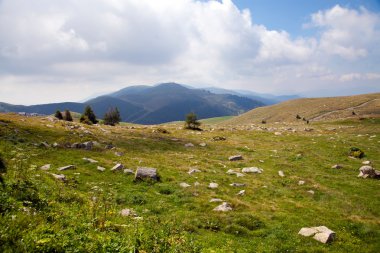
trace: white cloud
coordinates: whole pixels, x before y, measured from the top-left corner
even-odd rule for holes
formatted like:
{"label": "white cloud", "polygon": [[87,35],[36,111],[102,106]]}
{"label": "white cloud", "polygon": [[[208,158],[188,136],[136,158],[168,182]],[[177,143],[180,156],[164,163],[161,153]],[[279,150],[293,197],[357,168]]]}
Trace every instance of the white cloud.
{"label": "white cloud", "polygon": [[[89,95],[75,87],[84,85],[95,92],[137,84],[147,84],[168,81],[175,81],[193,85],[212,85],[227,88],[242,88],[268,92],[286,90],[306,92],[317,84],[328,88],[332,83],[340,80],[348,82],[359,78],[351,73],[360,75],[361,80],[377,81],[380,72],[379,59],[380,51],[376,45],[380,44],[379,14],[363,9],[356,10],[338,6],[312,14],[309,26],[317,30],[314,37],[297,37],[285,31],[269,30],[262,24],[252,23],[255,14],[247,10],[239,10],[231,0],[216,1],[172,0],[153,1],[149,0],[61,0],[57,1],[43,0],[2,0],[0,6],[0,101],[17,102],[16,92],[32,97],[39,102],[51,102],[52,96],[41,95],[25,87],[44,87],[44,93],[54,92],[57,87],[65,87],[77,95],[64,97],[60,100],[78,100]],[[371,69],[354,69],[354,66],[367,66],[373,63]],[[349,63],[339,61],[349,59]]]}

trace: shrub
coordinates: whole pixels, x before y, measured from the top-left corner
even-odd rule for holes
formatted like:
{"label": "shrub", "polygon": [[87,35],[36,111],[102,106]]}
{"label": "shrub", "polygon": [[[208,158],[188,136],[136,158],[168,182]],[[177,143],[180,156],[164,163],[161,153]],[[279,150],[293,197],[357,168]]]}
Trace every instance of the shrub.
{"label": "shrub", "polygon": [[55,118],[60,119],[58,120],[63,120],[63,116],[61,112],[58,110],[57,110],[55,114]]}
{"label": "shrub", "polygon": [[266,124],[267,123],[266,120],[262,120],[261,122],[262,124]]}
{"label": "shrub", "polygon": [[296,117],[296,119],[301,119],[301,116],[297,114]]}
{"label": "shrub", "polygon": [[73,119],[69,110],[66,109],[64,113],[63,119],[66,121],[73,121]]}
{"label": "shrub", "polygon": [[85,114],[82,114],[81,120],[83,116],[84,119],[86,119],[86,116],[88,120],[84,120],[83,123],[89,124],[86,122],[91,122],[91,124],[97,124],[98,122],[97,118],[96,120],[96,116],[95,114],[90,106],[86,106],[84,113]]}
{"label": "shrub", "polygon": [[89,124],[87,125],[92,125],[93,123],[87,116],[83,115],[81,115],[80,119],[80,123]]}
{"label": "shrub", "polygon": [[192,112],[186,115],[185,124],[185,129],[198,130],[202,130],[198,127],[202,124],[198,121],[197,116],[195,113]]}
{"label": "shrub", "polygon": [[363,158],[365,155],[363,151],[356,147],[351,147],[350,149],[349,156],[356,158]]}
{"label": "shrub", "polygon": [[113,126],[121,121],[121,119],[119,111],[117,107],[110,107],[104,116],[104,123],[105,125],[109,125]]}

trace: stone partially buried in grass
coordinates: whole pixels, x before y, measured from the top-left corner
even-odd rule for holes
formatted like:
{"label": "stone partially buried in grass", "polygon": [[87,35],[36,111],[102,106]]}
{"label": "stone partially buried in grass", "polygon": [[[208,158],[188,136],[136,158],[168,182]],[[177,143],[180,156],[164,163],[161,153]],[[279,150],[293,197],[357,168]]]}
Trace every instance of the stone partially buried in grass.
{"label": "stone partially buried in grass", "polygon": [[224,212],[232,211],[233,210],[231,205],[228,203],[227,202],[223,202],[222,204],[214,208],[213,211]]}
{"label": "stone partially buried in grass", "polygon": [[301,230],[297,233],[303,236],[308,237],[313,236],[314,239],[318,241],[326,244],[332,242],[335,238],[336,233],[325,226],[320,226],[318,227],[305,228],[301,228]]}
{"label": "stone partially buried in grass", "polygon": [[118,171],[123,169],[125,167],[121,164],[119,163],[115,165],[111,170],[112,171]]}
{"label": "stone partially buried in grass", "polygon": [[227,159],[229,159],[229,161],[236,161],[243,160],[243,156],[241,155],[233,155],[235,156],[231,156]]}
{"label": "stone partially buried in grass", "polygon": [[69,165],[62,167],[58,168],[58,171],[63,171],[71,169],[75,169],[75,166],[73,165]]}
{"label": "stone partially buried in grass", "polygon": [[360,168],[359,170],[360,172],[358,176],[358,177],[367,178],[375,178],[380,179],[380,171],[375,170],[372,166],[366,165],[361,167]]}
{"label": "stone partially buried in grass", "polygon": [[135,181],[150,179],[150,180],[159,181],[159,177],[157,173],[157,169],[155,168],[143,167],[139,167],[136,172],[135,175]]}

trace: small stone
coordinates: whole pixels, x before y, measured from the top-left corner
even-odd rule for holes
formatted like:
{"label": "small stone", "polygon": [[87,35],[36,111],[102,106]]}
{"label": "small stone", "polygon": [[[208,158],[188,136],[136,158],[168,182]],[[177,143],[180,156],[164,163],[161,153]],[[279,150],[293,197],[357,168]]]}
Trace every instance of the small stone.
{"label": "small stone", "polygon": [[229,161],[234,161],[243,160],[243,159],[242,155],[233,155],[235,156],[231,156],[227,159],[229,159]]}
{"label": "small stone", "polygon": [[191,186],[191,185],[188,184],[184,182],[182,182],[181,184],[180,182],[180,187],[185,188],[187,188]]}
{"label": "small stone", "polygon": [[343,168],[343,166],[339,164],[336,164],[331,167],[333,169],[339,169]]}
{"label": "small stone", "polygon": [[122,171],[126,174],[134,174],[134,171],[130,169],[125,169]]}
{"label": "small stone", "polygon": [[194,147],[194,144],[190,143],[188,143],[183,146],[187,147]]}
{"label": "small stone", "polygon": [[216,183],[210,183],[208,187],[208,188],[213,189],[214,189],[218,188],[218,184]]}
{"label": "small stone", "polygon": [[305,183],[305,181],[301,180],[298,182],[298,185],[304,185]]}
{"label": "small stone", "polygon": [[273,133],[277,136],[279,136],[283,134],[280,132],[277,132]]}
{"label": "small stone", "polygon": [[51,173],[51,174],[55,179],[63,181],[66,181],[66,176],[62,174],[57,174]]}
{"label": "small stone", "polygon": [[208,146],[207,145],[206,143],[200,143],[199,146],[204,147]]}
{"label": "small stone", "polygon": [[213,203],[214,202],[223,202],[223,200],[219,198],[212,198],[209,202]]}
{"label": "small stone", "polygon": [[112,169],[111,167],[111,171],[116,171],[121,170],[125,167],[121,164],[120,163],[116,164]]}
{"label": "small stone", "polygon": [[196,169],[190,169],[188,173],[190,176],[192,174],[202,172],[200,170]]}
{"label": "small stone", "polygon": [[316,193],[312,190],[310,190],[308,191],[307,192],[313,195]]}
{"label": "small stone", "polygon": [[82,159],[91,163],[97,163],[99,162],[95,160],[90,158],[82,158]]}
{"label": "small stone", "polygon": [[257,167],[246,167],[248,168],[243,168],[242,171],[244,173],[256,173],[261,174],[263,170]]}
{"label": "small stone", "polygon": [[51,146],[46,142],[41,142],[40,145],[42,147],[48,148]]}
{"label": "small stone", "polygon": [[66,166],[58,168],[58,171],[62,171],[71,169],[75,169],[75,166],[73,165],[69,165],[67,166]]}
{"label": "small stone", "polygon": [[157,181],[159,180],[159,177],[157,173],[157,169],[156,168],[140,167],[139,167],[136,172],[135,175],[135,180],[139,180],[150,179]]}
{"label": "small stone", "polygon": [[123,216],[132,216],[136,217],[137,216],[134,210],[126,208],[127,209],[123,209],[120,211],[120,215]]}
{"label": "small stone", "polygon": [[363,165],[359,170],[360,172],[358,176],[358,177],[367,178],[367,177],[372,178],[380,178],[380,171],[375,170],[372,166],[367,165]]}
{"label": "small stone", "polygon": [[114,154],[119,157],[123,156],[125,154],[122,152],[115,152]]}
{"label": "small stone", "polygon": [[239,177],[244,177],[246,175],[242,173],[237,172],[239,173],[236,173],[236,176]]}
{"label": "small stone", "polygon": [[115,147],[111,144],[107,144],[105,147],[105,149],[111,149]]}
{"label": "small stone", "polygon": [[371,163],[371,161],[363,161],[362,164],[365,165],[370,165]]}
{"label": "small stone", "polygon": [[52,147],[56,148],[61,146],[56,142],[54,143],[53,143]]}
{"label": "small stone", "polygon": [[278,175],[281,177],[285,177],[285,175],[283,171],[278,171]]}
{"label": "small stone", "polygon": [[245,194],[245,190],[242,190],[238,192],[237,195],[240,196],[246,195]]}
{"label": "small stone", "polygon": [[230,175],[237,174],[237,172],[231,169],[229,169],[226,173]]}
{"label": "small stone", "polygon": [[231,211],[233,210],[231,205],[229,203],[225,202],[222,203],[222,204],[214,208],[213,210],[216,211],[224,212]]}
{"label": "small stone", "polygon": [[97,170],[102,171],[100,172],[104,172],[106,169],[104,167],[98,166],[97,165]]}
{"label": "small stone", "polygon": [[230,186],[237,187],[243,187],[247,184],[241,183],[231,183]]}
{"label": "small stone", "polygon": [[39,168],[42,170],[49,170],[51,166],[51,164],[46,164],[42,166]]}

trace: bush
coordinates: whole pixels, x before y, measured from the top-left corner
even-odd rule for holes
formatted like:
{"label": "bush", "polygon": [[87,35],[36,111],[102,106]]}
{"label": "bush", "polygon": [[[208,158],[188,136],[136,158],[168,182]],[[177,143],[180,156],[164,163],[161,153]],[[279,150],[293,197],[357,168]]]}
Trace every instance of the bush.
{"label": "bush", "polygon": [[69,110],[66,109],[64,113],[63,119],[66,121],[73,121],[73,119]]}
{"label": "bush", "polygon": [[81,120],[82,120],[83,117],[83,122],[81,121],[83,123],[90,124],[97,124],[98,122],[98,121],[95,114],[90,106],[86,106],[85,110],[81,117]]}
{"label": "bush", "polygon": [[94,123],[86,116],[84,115],[81,115],[80,119],[80,123],[91,125]]}
{"label": "bush", "polygon": [[63,116],[61,112],[58,110],[57,110],[55,114],[55,118],[60,119],[58,120],[63,120]]}
{"label": "bush", "polygon": [[365,155],[363,151],[356,147],[351,147],[350,149],[349,156],[356,158],[363,158]]}
{"label": "bush", "polygon": [[301,119],[301,116],[297,114],[296,117],[296,119]]}
{"label": "bush", "polygon": [[202,124],[197,120],[197,115],[194,113],[192,112],[186,115],[185,124],[185,129],[198,130],[202,130],[198,127]]}
{"label": "bush", "polygon": [[104,123],[105,125],[109,125],[113,126],[121,121],[121,119],[119,111],[117,107],[112,107],[108,109],[108,110],[104,116]]}

